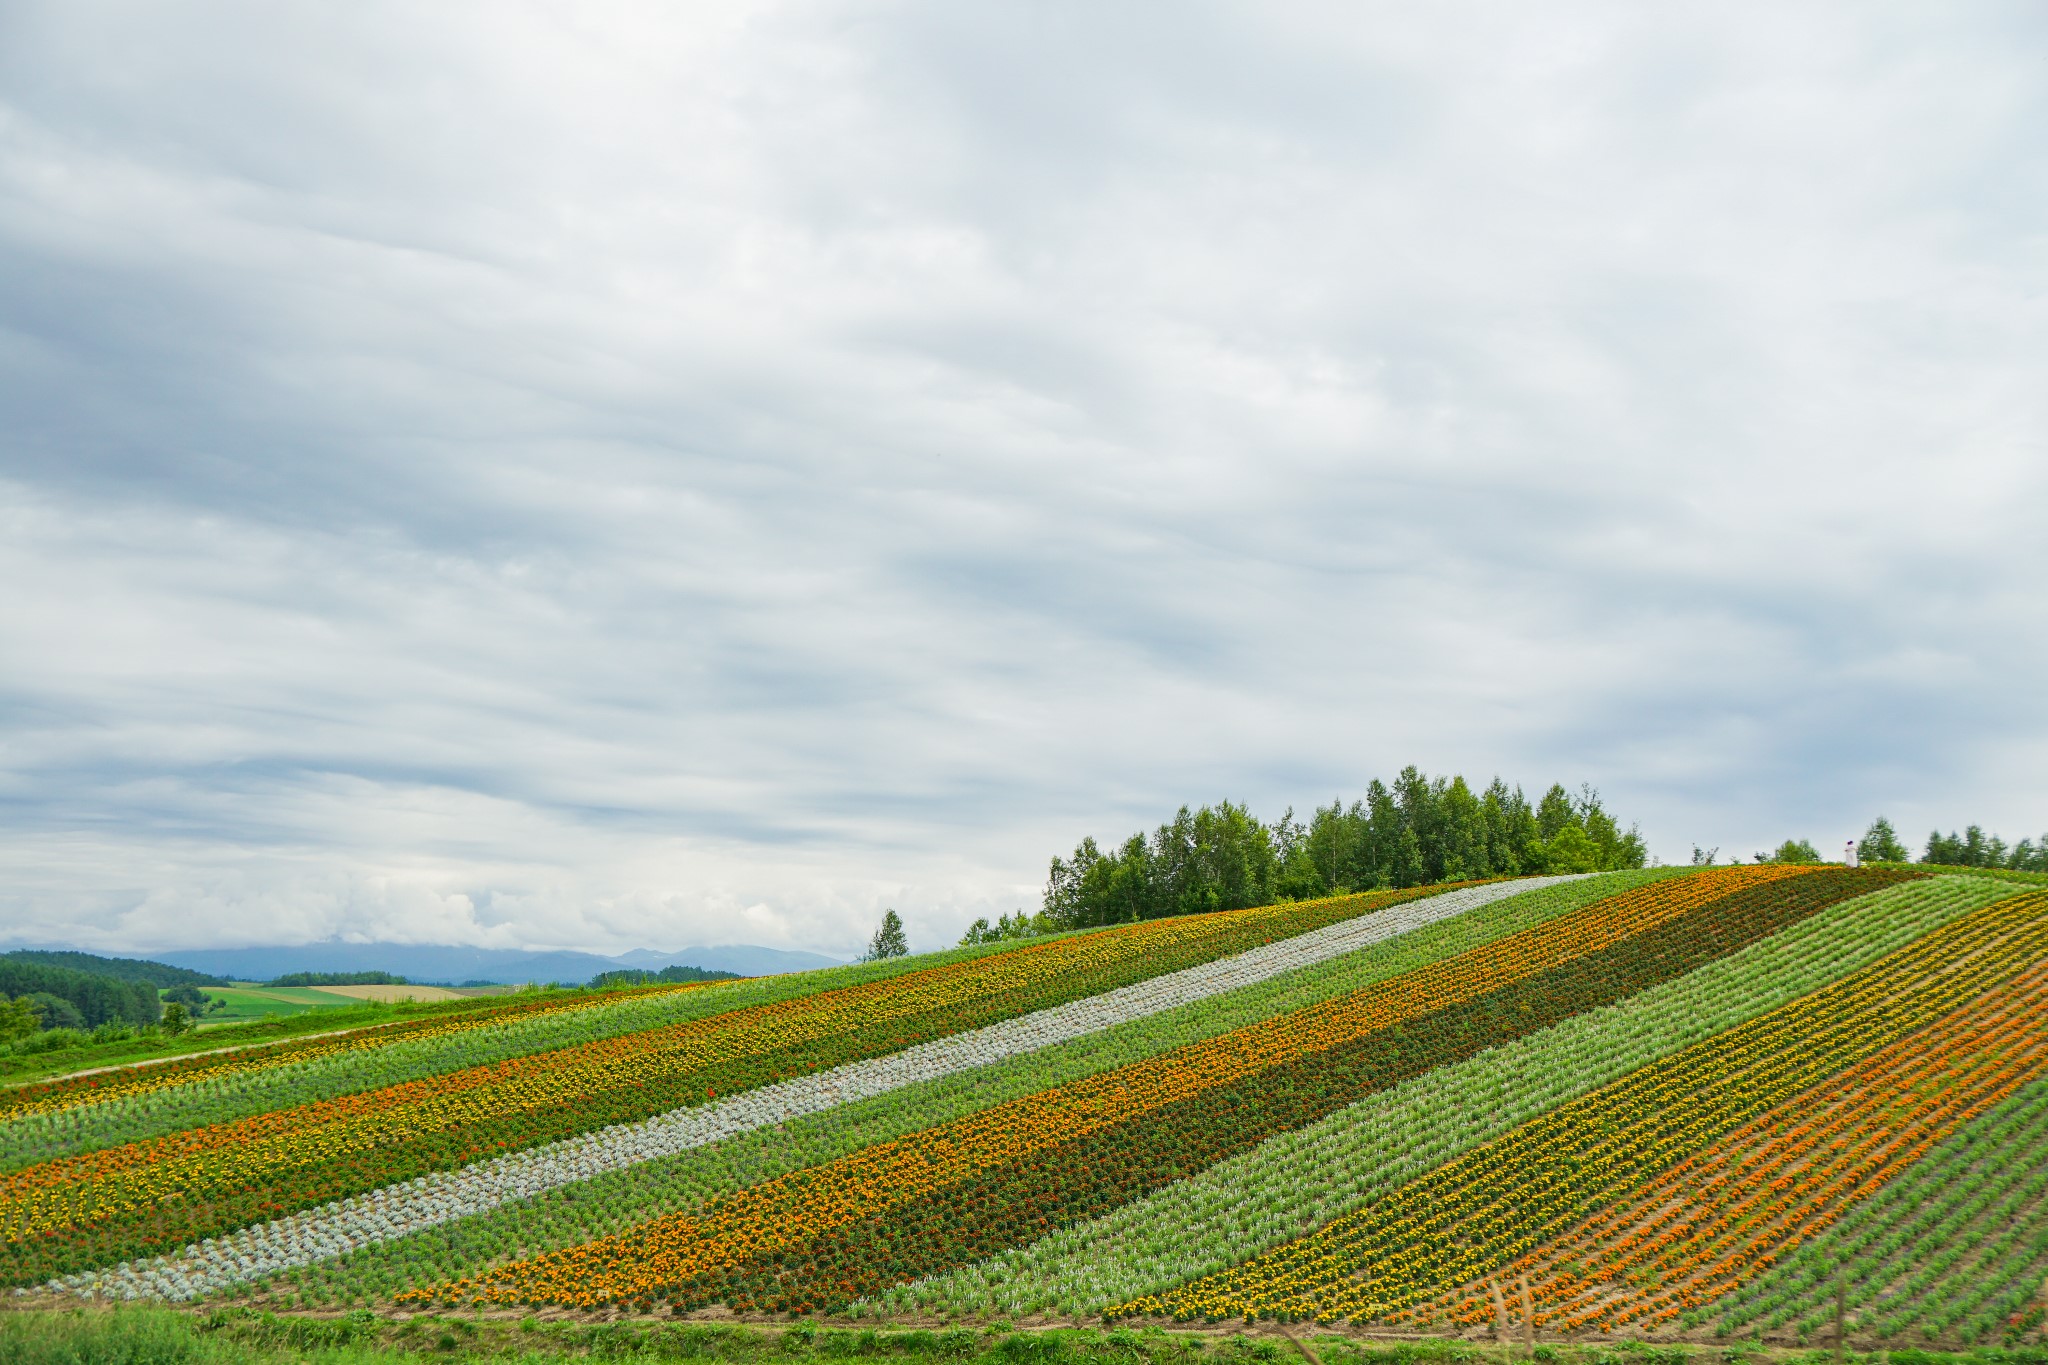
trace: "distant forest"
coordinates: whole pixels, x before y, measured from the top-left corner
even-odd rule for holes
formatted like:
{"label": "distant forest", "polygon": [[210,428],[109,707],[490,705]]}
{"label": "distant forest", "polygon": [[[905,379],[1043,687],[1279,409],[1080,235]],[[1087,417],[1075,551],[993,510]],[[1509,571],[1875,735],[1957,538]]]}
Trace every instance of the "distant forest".
{"label": "distant forest", "polygon": [[301,971],[282,975],[266,983],[270,987],[302,987],[381,985],[402,986],[412,984],[407,978],[384,971],[330,972]]}
{"label": "distant forest", "polygon": [[602,972],[593,977],[589,983],[590,988],[604,989],[665,983],[682,983],[740,979],[739,975],[728,971],[673,965],[654,972],[637,969],[624,969]]}
{"label": "distant forest", "polygon": [[1354,892],[1493,876],[1637,868],[1646,862],[1644,842],[1633,825],[1624,832],[1590,786],[1574,794],[1555,784],[1534,804],[1498,778],[1476,793],[1463,777],[1429,778],[1410,765],[1390,785],[1374,779],[1361,800],[1318,808],[1305,824],[1289,809],[1273,824],[1262,823],[1243,805],[1226,802],[1192,811],[1185,807],[1148,836],[1140,831],[1109,850],[1087,837],[1067,858],[1053,858],[1040,915],[975,923],[968,942]]}

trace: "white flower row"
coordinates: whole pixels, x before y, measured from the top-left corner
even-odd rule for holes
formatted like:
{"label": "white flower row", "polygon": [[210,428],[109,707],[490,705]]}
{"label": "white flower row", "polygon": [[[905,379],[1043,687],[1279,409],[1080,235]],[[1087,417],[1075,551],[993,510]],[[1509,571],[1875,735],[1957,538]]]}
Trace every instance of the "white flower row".
{"label": "white flower row", "polygon": [[1354,952],[1474,907],[1572,878],[1549,876],[1468,888],[1411,901],[1236,955],[947,1038],[631,1124],[623,1124],[353,1197],[196,1244],[174,1253],[52,1281],[54,1290],[111,1297],[191,1300],[234,1284],[323,1260],[539,1193],[927,1080],[995,1063]]}

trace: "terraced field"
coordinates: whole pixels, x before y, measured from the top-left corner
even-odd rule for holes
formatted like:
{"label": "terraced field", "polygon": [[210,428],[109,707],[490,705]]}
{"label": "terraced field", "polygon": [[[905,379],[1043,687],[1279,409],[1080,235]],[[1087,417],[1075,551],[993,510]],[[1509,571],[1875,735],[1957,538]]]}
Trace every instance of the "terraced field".
{"label": "terraced field", "polygon": [[1279,1321],[1417,1333],[1532,1332],[1796,1341],[1831,1332],[1837,1289],[1858,1338],[1892,1346],[2037,1340],[2048,1253],[2048,891],[2007,880],[1906,870],[1764,865],[1427,887],[1165,920],[804,975],[547,1000],[0,1092],[0,1275],[33,1294],[403,1311],[424,1306],[636,1314],[1150,1322]]}

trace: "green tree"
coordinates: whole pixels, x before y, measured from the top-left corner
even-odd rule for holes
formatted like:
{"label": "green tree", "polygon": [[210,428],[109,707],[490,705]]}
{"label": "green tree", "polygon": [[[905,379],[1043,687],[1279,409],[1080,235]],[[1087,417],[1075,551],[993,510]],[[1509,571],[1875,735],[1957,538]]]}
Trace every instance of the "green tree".
{"label": "green tree", "polygon": [[893,909],[885,909],[884,917],[871,940],[863,961],[879,961],[908,955],[906,935],[901,919]]}
{"label": "green tree", "polygon": [[1920,861],[1927,864],[1973,867],[1994,867],[2006,865],[2008,851],[2002,839],[1985,833],[1979,825],[1971,824],[1960,836],[1954,833],[1944,836],[1937,830],[1930,834],[1926,851]]}
{"label": "green tree", "polygon": [[[1085,838],[1070,857],[1051,860],[1043,913],[1058,928],[1077,928],[1344,893],[1540,871],[1549,866],[1549,843],[1569,826],[1592,844],[1591,871],[1642,867],[1648,858],[1638,828],[1621,829],[1589,785],[1576,797],[1555,783],[1536,807],[1497,776],[1479,793],[1461,776],[1431,778],[1410,764],[1390,784],[1372,780],[1363,800],[1317,808],[1305,826],[1288,810],[1270,827],[1256,820],[1245,806],[1226,801],[1196,810],[1183,808],[1148,836],[1140,832],[1111,850]],[[1576,838],[1568,839],[1559,856],[1575,867],[1588,861]]]}
{"label": "green tree", "polygon": [[1808,840],[1787,839],[1771,854],[1758,853],[1753,857],[1756,863],[1797,864],[1813,864],[1821,862],[1820,854]]}
{"label": "green tree", "polygon": [[161,1030],[168,1035],[178,1037],[193,1027],[185,1005],[182,1001],[173,1000],[164,1007],[160,1025]]}
{"label": "green tree", "polygon": [[47,1030],[61,1028],[81,1030],[87,1026],[87,1021],[78,1007],[69,1000],[48,992],[33,992],[26,996],[39,1017],[41,1028]]}
{"label": "green tree", "polygon": [[0,998],[0,1043],[9,1043],[34,1034],[40,1030],[40,1019],[32,1001],[25,996],[11,999]]}
{"label": "green tree", "polygon": [[1600,850],[1582,826],[1576,823],[1567,823],[1559,827],[1555,836],[1546,842],[1543,849],[1544,870],[1553,874],[1588,873],[1602,870]]}
{"label": "green tree", "polygon": [[1044,912],[1034,915],[1028,915],[1020,909],[1013,914],[1002,914],[993,924],[985,917],[976,918],[960,941],[960,946],[970,946],[1025,939],[1057,931],[1057,927]]}
{"label": "green tree", "polygon": [[1872,823],[1866,833],[1856,846],[1856,854],[1859,862],[1910,862],[1911,854],[1899,839],[1894,828],[1886,817],[1880,815]]}

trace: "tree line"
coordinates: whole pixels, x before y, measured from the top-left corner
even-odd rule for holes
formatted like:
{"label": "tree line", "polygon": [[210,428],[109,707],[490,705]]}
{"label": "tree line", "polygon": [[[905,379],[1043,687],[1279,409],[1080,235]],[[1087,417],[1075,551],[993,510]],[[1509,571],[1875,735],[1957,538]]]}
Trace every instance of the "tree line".
{"label": "tree line", "polygon": [[413,984],[406,977],[379,970],[340,972],[300,971],[281,975],[265,983],[269,988],[314,988],[328,986],[391,985],[401,986]]}
{"label": "tree line", "polygon": [[1318,807],[1304,823],[1290,809],[1270,825],[1233,801],[1179,812],[1148,835],[1141,830],[1109,849],[1086,837],[1069,857],[1053,857],[1040,912],[975,921],[963,943],[990,942],[1042,933],[1358,892],[1498,876],[1643,867],[1647,851],[1636,827],[1623,830],[1589,785],[1575,794],[1555,783],[1535,803],[1497,777],[1478,792],[1462,776],[1430,778],[1411,765],[1390,783],[1372,780],[1361,799]]}
{"label": "tree line", "polygon": [[[2048,833],[2037,839],[2023,838],[2009,847],[2002,838],[1987,833],[1977,824],[1969,824],[1961,834],[1951,832],[1945,835],[1937,828],[1930,833],[1919,862],[1932,865],[2048,872]],[[1857,846],[1858,861],[1912,861],[1911,855],[1886,817],[1878,816]]]}

